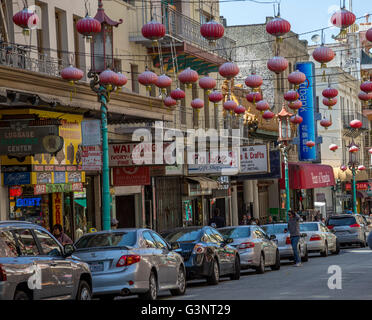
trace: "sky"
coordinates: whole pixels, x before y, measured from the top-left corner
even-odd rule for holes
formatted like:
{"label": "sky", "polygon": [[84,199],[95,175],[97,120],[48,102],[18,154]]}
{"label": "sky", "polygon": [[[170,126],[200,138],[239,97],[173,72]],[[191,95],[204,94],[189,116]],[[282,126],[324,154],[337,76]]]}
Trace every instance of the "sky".
{"label": "sky", "polygon": [[[331,26],[330,19],[333,13],[340,8],[340,0],[281,0],[281,17],[287,20],[291,23],[292,31],[299,34]],[[255,3],[258,2],[275,2],[272,0],[257,0],[253,1],[247,0],[220,0],[220,14],[227,19],[227,25],[241,25],[265,23],[267,16],[274,16],[273,4]],[[352,1],[353,12],[358,18],[363,16],[367,13],[371,14],[369,21],[372,22],[372,0],[346,0],[346,8],[349,9],[349,2]],[[326,43],[330,43],[334,42],[331,36],[339,34],[339,29],[334,27],[325,31]],[[321,31],[317,31],[304,35],[300,35],[300,39],[304,39],[309,41],[309,45],[316,44],[311,41],[311,37],[316,34],[320,35]],[[365,22],[365,18],[360,18],[357,22]]]}

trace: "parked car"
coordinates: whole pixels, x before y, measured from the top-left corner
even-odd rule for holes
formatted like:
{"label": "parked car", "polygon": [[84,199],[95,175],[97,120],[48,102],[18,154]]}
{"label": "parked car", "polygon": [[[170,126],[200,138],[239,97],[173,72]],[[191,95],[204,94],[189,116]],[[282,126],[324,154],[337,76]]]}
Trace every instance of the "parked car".
{"label": "parked car", "polygon": [[336,235],[340,245],[347,245],[358,244],[361,248],[366,246],[367,233],[368,235],[367,227],[364,220],[361,215],[357,214],[342,214],[338,215],[333,215],[327,218],[326,222],[328,229],[333,230],[335,235]]}
{"label": "parked car", "polygon": [[255,225],[248,225],[246,226],[227,227],[218,229],[225,238],[232,238],[234,241],[230,244],[237,249],[239,253],[242,268],[251,268],[255,269],[257,273],[264,273],[266,266],[270,266],[272,270],[280,270],[280,256],[277,244],[272,240],[275,240],[275,235],[269,237],[263,229]]}
{"label": "parked car", "polygon": [[153,230],[132,228],[134,229],[119,229],[97,232],[83,235],[75,244],[76,248],[76,255],[89,264],[92,273],[93,285],[93,296],[103,299],[112,299],[118,296],[138,295],[141,299],[156,300],[159,290],[170,290],[172,295],[183,295],[186,290],[186,272],[182,257],[162,237]]}
{"label": "parked car", "polygon": [[179,251],[184,260],[187,273],[187,279],[198,279],[203,278],[207,279],[208,283],[214,285],[218,284],[220,276],[228,276],[233,280],[238,280],[240,277],[240,256],[237,249],[229,245],[234,239],[224,239],[222,235],[215,229],[206,225],[205,227],[194,227],[178,228],[161,233],[166,235],[165,239],[170,243],[178,243],[180,247]]}
{"label": "parked car", "polygon": [[87,264],[72,255],[74,251],[74,246],[69,244],[62,247],[58,241],[45,229],[38,225],[26,222],[18,221],[0,221],[0,300],[15,300],[66,299],[91,300],[92,280],[90,270]]}
{"label": "parked car", "polygon": [[308,251],[312,253],[318,252],[324,257],[328,256],[329,252],[336,254],[339,254],[340,250],[340,244],[338,240],[336,235],[329,230],[322,222],[304,222],[300,224],[300,231],[307,234],[305,239],[307,243]]}
{"label": "parked car", "polygon": [[361,215],[364,221],[367,228],[366,229],[367,235],[366,233],[366,238],[368,238],[369,234],[372,230],[372,217],[371,217],[367,215]]}
{"label": "parked car", "polygon": [[[289,234],[288,229],[288,223],[279,223],[277,224],[271,224],[263,225],[262,228],[269,235],[276,235],[276,242],[279,250],[280,258],[284,260],[288,259],[290,260],[294,260],[294,256]],[[304,262],[308,261],[308,250],[306,242],[304,237],[307,235],[302,234],[299,241],[298,246],[298,252],[300,253],[301,261]]]}

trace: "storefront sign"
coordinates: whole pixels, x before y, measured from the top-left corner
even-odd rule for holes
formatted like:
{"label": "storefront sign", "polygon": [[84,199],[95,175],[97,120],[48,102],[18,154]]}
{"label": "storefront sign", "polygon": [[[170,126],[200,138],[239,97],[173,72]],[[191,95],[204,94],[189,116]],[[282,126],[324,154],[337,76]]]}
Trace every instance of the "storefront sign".
{"label": "storefront sign", "polygon": [[82,145],[83,147],[90,146],[97,146],[101,145],[101,125],[100,120],[85,120],[81,122],[82,138]]}
{"label": "storefront sign", "polygon": [[183,165],[181,164],[173,166],[166,166],[166,170],[165,174],[168,176],[181,175],[183,175]]}
{"label": "storefront sign", "polygon": [[31,182],[31,174],[28,172],[15,172],[11,173],[4,173],[4,186],[24,185],[30,184]]}
{"label": "storefront sign", "polygon": [[1,172],[5,173],[6,171],[7,173],[14,172],[30,172],[32,170],[31,165],[27,165],[21,166],[17,165],[11,166],[2,165],[1,168]]}
{"label": "storefront sign", "polygon": [[64,172],[54,172],[54,183],[58,184],[62,184],[66,183],[66,173]]}
{"label": "storefront sign", "polygon": [[50,172],[43,172],[41,173],[37,173],[37,184],[45,184],[52,183],[52,173]]}
{"label": "storefront sign", "polygon": [[16,200],[16,206],[19,207],[29,207],[40,206],[41,198],[23,198],[25,199],[20,198]]}
{"label": "storefront sign", "polygon": [[296,69],[300,71],[306,75],[306,81],[300,85],[298,92],[300,96],[299,100],[302,102],[303,106],[297,113],[303,118],[303,122],[298,126],[299,148],[299,161],[310,161],[317,160],[317,151],[318,145],[312,148],[306,147],[306,142],[311,141],[316,141],[316,122],[315,118],[316,102],[316,93],[315,91],[316,87],[315,66],[313,62],[302,62],[296,64]]}
{"label": "storefront sign", "polygon": [[82,149],[82,169],[85,171],[101,171],[102,169],[102,150],[101,146],[84,146]]}
{"label": "storefront sign", "polygon": [[113,168],[113,182],[114,186],[127,186],[150,185],[150,168],[145,166],[140,167],[131,167]]}
{"label": "storefront sign", "polygon": [[250,173],[255,174],[262,173],[266,173],[270,171],[269,163],[268,150],[268,145],[256,145],[254,146],[247,146],[241,147],[240,152],[240,173]]}
{"label": "storefront sign", "polygon": [[58,193],[69,192],[83,192],[83,183],[78,182],[80,183],[57,184],[53,184],[35,185],[34,188],[34,195],[38,195],[51,193],[55,193],[60,192]]}
{"label": "storefront sign", "polygon": [[73,183],[82,182],[82,176],[81,172],[69,172],[67,173],[68,179],[68,183]]}
{"label": "storefront sign", "polygon": [[21,186],[13,186],[15,187],[10,187],[9,190],[9,196],[12,197],[18,197],[22,196],[23,190]]}
{"label": "storefront sign", "polygon": [[[356,185],[357,190],[362,190],[366,191],[367,190],[372,189],[372,182],[371,184],[368,182],[357,182]],[[346,183],[346,190],[348,191],[352,189],[352,184],[350,183]]]}
{"label": "storefront sign", "polygon": [[54,193],[52,197],[53,201],[53,225],[55,224],[59,224],[63,227],[62,210],[63,210],[62,205],[62,199],[63,195],[60,193]]}

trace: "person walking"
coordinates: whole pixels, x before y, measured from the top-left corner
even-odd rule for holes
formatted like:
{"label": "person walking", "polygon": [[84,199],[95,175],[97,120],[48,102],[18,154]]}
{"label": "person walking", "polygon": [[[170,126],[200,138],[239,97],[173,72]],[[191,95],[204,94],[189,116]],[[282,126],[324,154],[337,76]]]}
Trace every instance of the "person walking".
{"label": "person walking", "polygon": [[73,242],[63,231],[63,229],[61,225],[59,224],[55,224],[53,227],[53,234],[54,236],[63,246],[67,244],[73,244]]}
{"label": "person walking", "polygon": [[298,243],[300,239],[300,216],[296,213],[290,210],[288,213],[289,220],[288,221],[288,230],[290,234],[290,239],[294,255],[295,262],[294,266],[299,267],[301,266],[301,260],[300,255],[298,251]]}
{"label": "person walking", "polygon": [[215,228],[219,228],[227,226],[226,225],[225,219],[222,215],[221,217],[220,209],[219,208],[215,208],[214,213],[214,217],[210,220],[209,225]]}

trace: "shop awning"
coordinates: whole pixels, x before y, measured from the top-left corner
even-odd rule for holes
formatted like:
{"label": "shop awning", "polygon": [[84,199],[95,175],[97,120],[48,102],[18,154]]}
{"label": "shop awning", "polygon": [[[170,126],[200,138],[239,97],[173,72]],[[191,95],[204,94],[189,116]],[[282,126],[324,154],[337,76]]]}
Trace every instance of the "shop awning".
{"label": "shop awning", "polygon": [[[308,189],[329,187],[335,185],[335,179],[333,169],[331,166],[325,165],[316,164],[300,163],[289,163],[289,168],[288,172],[289,176],[289,186],[291,190],[300,189]],[[284,163],[282,166],[282,179],[280,179],[280,188],[285,190],[285,180]]]}
{"label": "shop awning", "polygon": [[86,199],[74,199],[74,202],[80,206],[85,208],[87,207],[87,203]]}
{"label": "shop awning", "polygon": [[199,183],[202,189],[208,189],[212,190],[213,189],[217,189],[219,185],[218,182],[212,179],[205,177],[187,177],[187,179],[192,181],[195,183]]}
{"label": "shop awning", "polygon": [[[338,179],[343,182],[344,181],[351,181],[352,179],[352,173],[349,169],[344,172],[339,168],[333,168],[334,172],[334,175],[335,179]],[[368,181],[368,173],[365,171],[359,171],[359,169],[356,173],[356,181]]]}

